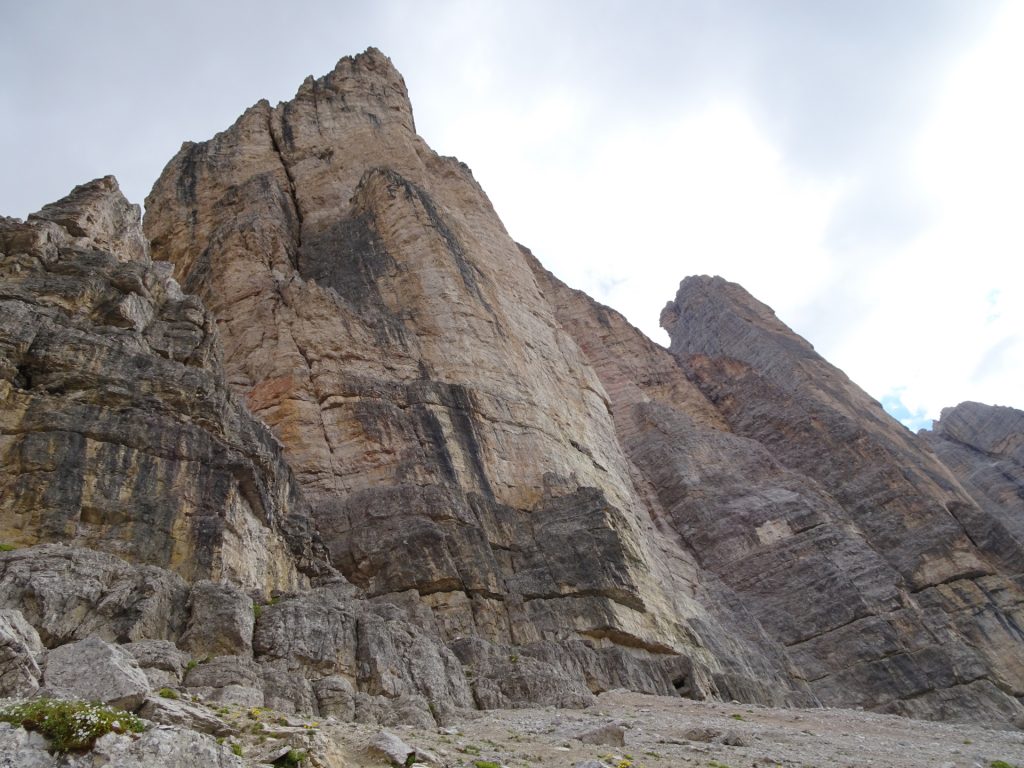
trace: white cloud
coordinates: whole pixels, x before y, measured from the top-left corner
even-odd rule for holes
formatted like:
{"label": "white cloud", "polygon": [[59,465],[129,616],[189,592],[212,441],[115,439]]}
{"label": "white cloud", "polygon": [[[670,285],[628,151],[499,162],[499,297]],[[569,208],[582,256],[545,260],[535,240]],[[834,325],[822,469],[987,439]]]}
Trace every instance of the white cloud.
{"label": "white cloud", "polygon": [[[1006,4],[985,39],[956,66],[917,142],[912,170],[922,189],[928,190],[932,212],[931,225],[900,250],[884,254],[878,268],[863,275],[857,290],[871,309],[835,353],[834,361],[876,396],[897,395],[909,410],[937,419],[940,409],[967,399],[1023,407],[1024,357],[1024,233],[1020,223],[1024,204],[1024,104],[1020,96],[1024,91],[1024,3]],[[898,343],[880,343],[895,332]]]}
{"label": "white cloud", "polygon": [[474,171],[489,191],[511,234],[532,248],[545,265],[570,284],[617,308],[656,341],[667,339],[656,323],[662,303],[673,297],[680,278],[688,274],[711,273],[742,281],[749,290],[792,304],[822,288],[831,277],[831,265],[820,244],[841,187],[793,177],[775,148],[761,135],[745,111],[737,103],[714,103],[701,111],[659,123],[636,121],[611,132],[582,131],[588,117],[587,107],[562,93],[540,97],[531,110],[517,117],[501,111],[479,122],[463,122],[460,136],[445,138],[472,147],[475,136],[485,136],[487,142],[507,140],[507,153],[496,157],[482,152]]}

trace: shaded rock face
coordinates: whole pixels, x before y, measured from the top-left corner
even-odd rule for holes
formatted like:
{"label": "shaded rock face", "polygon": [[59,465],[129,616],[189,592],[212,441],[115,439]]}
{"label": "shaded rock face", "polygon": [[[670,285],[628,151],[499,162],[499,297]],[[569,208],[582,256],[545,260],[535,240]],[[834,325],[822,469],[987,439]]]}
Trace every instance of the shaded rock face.
{"label": "shaded rock face", "polygon": [[76,188],[68,197],[29,217],[29,221],[0,220],[0,382],[0,541],[20,545],[52,541],[80,544],[172,569],[186,578],[227,578],[248,589],[296,588],[309,580],[302,571],[315,572],[316,548],[305,521],[305,505],[273,437],[227,390],[222,375],[213,319],[196,297],[183,294],[166,264],[151,261],[141,232],[139,207],[127,204],[111,176]]}
{"label": "shaded rock face", "polygon": [[[687,278],[661,316],[672,339],[670,350],[688,376],[715,406],[735,435],[758,443],[764,450],[764,462],[772,462],[792,479],[771,492],[764,488],[745,504],[718,504],[719,524],[744,529],[748,548],[739,567],[702,547],[707,567],[722,573],[736,589],[758,600],[749,602],[767,630],[785,644],[790,657],[821,700],[927,717],[971,717],[971,711],[989,713],[996,721],[1015,717],[1024,693],[1024,594],[1019,585],[1020,545],[1006,540],[997,514],[986,514],[925,444],[883,413],[881,407],[781,323],[771,310],[738,287],[719,278]],[[683,535],[716,536],[688,488],[673,488],[671,477],[655,484]],[[715,494],[721,483],[697,483]],[[790,615],[770,615],[777,607]]]}
{"label": "shaded rock face", "polygon": [[401,595],[429,612],[433,628],[443,640],[471,634],[499,644],[523,645],[568,637],[588,636],[596,649],[628,647],[656,662],[662,654],[685,653],[708,667],[720,666],[688,624],[689,616],[707,614],[695,600],[681,613],[674,597],[657,582],[645,531],[650,521],[617,438],[603,386],[544,298],[527,261],[508,235],[466,166],[437,155],[415,134],[404,83],[387,58],[374,49],[341,61],[330,75],[304,83],[293,100],[273,108],[261,101],[210,142],[183,145],[147,197],[145,228],[155,257],[171,261],[184,287],[200,296],[217,316],[227,380],[281,441],[336,568],[371,596]]}
{"label": "shaded rock face", "polygon": [[996,555],[1011,573],[1024,573],[1024,412],[1012,408],[965,402],[953,408],[944,409],[930,431],[923,430],[919,434],[935,452],[977,504],[978,510],[968,508],[961,514],[972,514],[971,534],[979,546]]}

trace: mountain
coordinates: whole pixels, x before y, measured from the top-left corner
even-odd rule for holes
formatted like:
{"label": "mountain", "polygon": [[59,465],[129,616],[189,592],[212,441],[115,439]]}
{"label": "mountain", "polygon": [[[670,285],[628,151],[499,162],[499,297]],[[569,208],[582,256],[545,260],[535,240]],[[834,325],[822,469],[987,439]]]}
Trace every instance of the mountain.
{"label": "mountain", "polygon": [[149,718],[171,720],[158,687],[199,695],[212,706],[257,707],[371,723],[451,724],[469,708],[590,705],[599,692],[618,688],[663,695],[781,705],[860,707],[922,718],[1024,724],[1024,413],[967,403],[945,412],[932,433],[912,434],[741,287],[718,278],[688,277],[661,315],[672,345],[659,348],[613,311],[561,283],[508,234],[466,165],[434,153],[417,135],[404,81],[383,53],[371,48],[319,79],[307,78],[291,102],[253,105],[232,126],[204,143],[185,143],[154,184],[143,221],[109,177],[86,184],[24,221],[0,219],[0,400],[0,536],[13,550],[0,554],[0,648],[9,648],[0,694],[79,690],[47,665],[55,652],[96,642],[144,675],[136,703]]}

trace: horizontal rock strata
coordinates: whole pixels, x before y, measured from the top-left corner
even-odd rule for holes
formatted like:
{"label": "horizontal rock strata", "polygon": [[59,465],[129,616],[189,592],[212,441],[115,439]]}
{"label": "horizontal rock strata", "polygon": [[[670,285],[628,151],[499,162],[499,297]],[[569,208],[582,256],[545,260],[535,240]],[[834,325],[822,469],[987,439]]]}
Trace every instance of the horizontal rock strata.
{"label": "horizontal rock strata", "polygon": [[271,433],[247,412],[224,384],[214,320],[197,298],[183,293],[165,263],[152,261],[141,231],[139,207],[127,204],[110,176],[77,188],[69,196],[23,221],[0,219],[0,381],[0,538],[12,546],[48,542],[74,543],[171,569],[187,578],[227,578],[250,590],[292,589],[308,582],[318,558],[301,494]]}

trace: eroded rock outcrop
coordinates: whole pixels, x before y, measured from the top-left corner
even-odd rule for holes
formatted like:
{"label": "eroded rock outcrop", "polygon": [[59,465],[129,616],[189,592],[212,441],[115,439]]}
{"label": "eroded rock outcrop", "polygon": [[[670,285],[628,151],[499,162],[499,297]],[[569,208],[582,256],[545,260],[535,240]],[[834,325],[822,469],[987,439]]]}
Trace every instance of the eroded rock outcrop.
{"label": "eroded rock outcrop", "polygon": [[323,563],[307,525],[304,502],[272,435],[226,390],[213,319],[196,297],[183,294],[166,263],[152,262],[140,228],[140,209],[124,200],[112,177],[77,187],[69,196],[22,221],[0,220],[0,394],[0,541],[20,546],[44,542],[74,543],[173,570],[186,578],[228,579],[248,590],[294,589],[306,583]]}
{"label": "eroded rock outcrop", "polygon": [[924,429],[919,434],[935,452],[977,504],[978,510],[967,508],[960,513],[973,515],[970,528],[972,537],[981,548],[996,555],[1011,573],[1024,574],[1024,412],[1012,408],[965,402],[955,407],[944,409],[930,431]]}
{"label": "eroded rock outcrop", "polygon": [[[951,473],[921,441],[884,413],[881,407],[740,287],[720,278],[696,277],[684,280],[676,297],[662,312],[662,323],[672,336],[671,352],[736,434],[758,442],[775,463],[818,485],[820,504],[809,516],[790,494],[779,494],[764,520],[750,520],[761,544],[783,540],[792,553],[784,560],[771,558],[748,588],[758,592],[820,595],[819,620],[810,620],[796,605],[792,623],[766,620],[765,627],[782,642],[821,700],[927,717],[971,718],[984,711],[995,721],[1019,719],[1024,688],[1024,598],[1012,546],[988,546],[994,518],[984,515]],[[674,507],[690,518],[684,497]]]}

